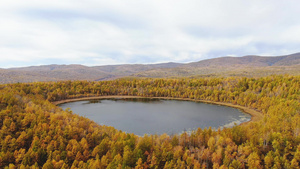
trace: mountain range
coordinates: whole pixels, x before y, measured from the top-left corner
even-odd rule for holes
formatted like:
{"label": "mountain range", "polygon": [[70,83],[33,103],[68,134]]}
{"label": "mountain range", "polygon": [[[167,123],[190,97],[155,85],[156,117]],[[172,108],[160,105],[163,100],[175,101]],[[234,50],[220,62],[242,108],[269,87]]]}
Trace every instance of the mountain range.
{"label": "mountain range", "polygon": [[91,67],[82,65],[52,65],[34,66],[19,68],[0,69],[0,83],[34,82],[39,81],[50,81],[73,80],[88,80],[95,81],[108,80],[125,77],[149,77],[153,78],[174,77],[193,77],[236,76],[259,77],[274,74],[283,74],[300,75],[300,53],[296,53],[291,55],[279,56],[256,56],[252,55],[240,57],[223,57],[182,64],[184,63],[172,63],[174,62],[157,64],[132,64],[118,65],[96,66]]}

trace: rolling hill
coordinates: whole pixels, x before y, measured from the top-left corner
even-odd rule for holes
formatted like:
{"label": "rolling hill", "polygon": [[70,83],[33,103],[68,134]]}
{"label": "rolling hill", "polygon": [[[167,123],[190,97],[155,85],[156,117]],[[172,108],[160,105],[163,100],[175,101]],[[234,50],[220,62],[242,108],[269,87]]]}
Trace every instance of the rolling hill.
{"label": "rolling hill", "polygon": [[273,74],[291,74],[293,75],[300,74],[300,53],[281,56],[256,56],[252,55],[241,57],[222,57],[184,64],[169,62],[171,63],[151,64],[132,64],[118,65],[96,66],[90,67],[82,65],[49,65],[25,67],[21,68],[0,69],[0,83],[32,82],[41,81],[81,80],[86,80],[97,81],[114,79],[124,77],[190,77],[225,76],[245,76],[249,77],[260,76],[265,76]]}
{"label": "rolling hill", "polygon": [[275,56],[258,56],[252,55],[241,57],[223,57],[196,62],[187,64],[184,66],[193,67],[200,67],[221,66],[234,66],[238,65],[243,66],[266,67],[271,66],[289,66],[293,65],[300,64],[300,53],[290,55],[282,56],[273,57]]}
{"label": "rolling hill", "polygon": [[147,65],[137,64],[117,65],[99,66],[90,67],[82,65],[58,65],[52,64],[54,65],[33,66],[20,68],[0,69],[0,83],[10,83],[25,82],[48,81],[74,80],[85,80],[98,81],[105,80],[114,79],[126,76],[129,76],[136,73],[154,69],[165,68],[170,68],[177,67],[183,64],[177,63],[163,63],[161,64],[149,64]]}
{"label": "rolling hill", "polygon": [[142,72],[135,74],[135,76],[144,77],[185,77],[192,76],[196,77],[201,76],[237,76],[258,77],[270,75],[275,74],[291,74],[293,75],[300,74],[300,53],[290,55],[273,57],[261,56],[257,56],[231,57],[223,57],[185,64],[181,66],[175,68],[161,69],[150,70]]}

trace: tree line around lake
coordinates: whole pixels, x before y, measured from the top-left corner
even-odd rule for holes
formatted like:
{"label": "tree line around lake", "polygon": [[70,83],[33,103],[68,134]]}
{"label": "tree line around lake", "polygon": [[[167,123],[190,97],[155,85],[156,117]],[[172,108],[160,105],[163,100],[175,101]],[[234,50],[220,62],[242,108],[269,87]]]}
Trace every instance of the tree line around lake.
{"label": "tree line around lake", "polygon": [[[271,76],[259,78],[237,78],[232,77],[226,78],[178,79],[123,79],[99,82],[77,81],[23,83],[0,85],[0,168],[7,168],[11,169],[18,168],[25,169],[43,168],[47,169],[72,168],[134,168],[138,169],[147,168],[220,168],[224,169],[255,168],[299,168],[300,160],[300,76]],[[115,95],[157,97],[188,98],[196,100],[203,100],[230,103],[247,107],[261,112],[264,116],[260,121],[223,129],[214,130],[210,128],[198,129],[190,133],[185,133],[174,135],[146,135],[142,137],[120,131],[108,126],[101,126],[86,118],[74,114],[69,110],[62,110],[51,102],[67,99],[94,96]]]}

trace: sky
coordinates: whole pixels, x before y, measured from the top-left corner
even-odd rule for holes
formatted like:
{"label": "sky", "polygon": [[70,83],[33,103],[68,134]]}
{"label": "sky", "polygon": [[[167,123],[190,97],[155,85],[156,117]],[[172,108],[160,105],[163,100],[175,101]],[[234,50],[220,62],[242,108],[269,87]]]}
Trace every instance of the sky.
{"label": "sky", "polygon": [[20,67],[36,65],[61,64],[82,64],[87,66],[125,64],[142,64],[172,62],[184,63],[225,56],[234,56],[255,55],[272,56],[285,55],[300,52],[300,1],[292,0],[253,0],[249,1],[239,0],[128,0],[42,0],[0,0],[0,68]]}

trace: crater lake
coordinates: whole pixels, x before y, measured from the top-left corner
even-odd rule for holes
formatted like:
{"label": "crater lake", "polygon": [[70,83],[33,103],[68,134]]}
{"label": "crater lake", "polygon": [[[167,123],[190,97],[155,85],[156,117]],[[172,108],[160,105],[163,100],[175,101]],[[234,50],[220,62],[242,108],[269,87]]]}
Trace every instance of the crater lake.
{"label": "crater lake", "polygon": [[168,100],[144,98],[118,99],[110,99],[90,100],[71,102],[58,105],[63,109],[70,108],[73,113],[86,117],[101,125],[113,126],[117,129],[124,131],[128,133],[133,133],[142,136],[145,134],[161,134],[166,133],[170,135],[182,133],[182,132],[195,130],[200,127],[202,129],[210,127],[215,128],[232,127],[251,120],[251,115],[245,113],[238,109],[230,107],[199,102],[174,100]]}

